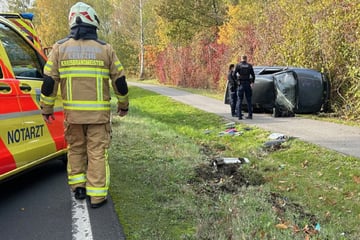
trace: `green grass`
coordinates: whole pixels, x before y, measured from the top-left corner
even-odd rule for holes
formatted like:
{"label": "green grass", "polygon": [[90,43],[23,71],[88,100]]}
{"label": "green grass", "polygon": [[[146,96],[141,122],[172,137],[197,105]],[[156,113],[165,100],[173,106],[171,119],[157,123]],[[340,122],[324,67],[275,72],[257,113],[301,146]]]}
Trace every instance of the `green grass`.
{"label": "green grass", "polygon": [[[297,114],[297,116],[301,116],[301,117],[310,119],[323,121],[330,122],[352,126],[360,127],[360,121],[347,119],[341,116],[336,116],[339,114],[329,113],[321,113],[317,114]],[[167,86],[170,87],[175,88],[186,91],[192,93],[201,95],[223,101],[224,99],[224,94],[223,89],[219,90],[204,89],[184,88],[183,87]],[[153,79],[149,80],[139,81],[139,82],[147,84],[159,85],[160,84],[157,79]],[[137,81],[132,79],[131,81]]]}
{"label": "green grass", "polygon": [[[130,112],[125,118],[113,117],[113,139],[109,155],[111,168],[111,186],[110,190],[120,221],[124,228],[128,240],[144,240],[209,239],[213,240],[232,239],[304,239],[307,235],[314,239],[360,239],[359,223],[360,219],[360,167],[359,159],[346,156],[294,139],[289,140],[279,149],[272,151],[263,148],[263,143],[268,141],[269,132],[256,128],[248,129],[246,125],[237,124],[236,128],[243,132],[241,136],[220,136],[219,132],[225,130],[226,119],[176,102],[167,97],[137,88],[130,87]],[[219,176],[210,163],[217,157],[247,157],[251,164],[244,164],[237,168],[235,173]],[[314,228],[317,223],[322,227],[316,234]]]}

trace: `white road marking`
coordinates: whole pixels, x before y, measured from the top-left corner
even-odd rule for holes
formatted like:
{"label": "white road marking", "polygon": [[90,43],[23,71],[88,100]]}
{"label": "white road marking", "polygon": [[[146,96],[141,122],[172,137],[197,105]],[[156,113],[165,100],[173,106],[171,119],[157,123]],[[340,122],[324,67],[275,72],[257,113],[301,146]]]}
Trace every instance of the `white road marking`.
{"label": "white road marking", "polygon": [[72,240],[93,240],[92,230],[86,200],[75,200],[73,192],[71,192],[72,204]]}

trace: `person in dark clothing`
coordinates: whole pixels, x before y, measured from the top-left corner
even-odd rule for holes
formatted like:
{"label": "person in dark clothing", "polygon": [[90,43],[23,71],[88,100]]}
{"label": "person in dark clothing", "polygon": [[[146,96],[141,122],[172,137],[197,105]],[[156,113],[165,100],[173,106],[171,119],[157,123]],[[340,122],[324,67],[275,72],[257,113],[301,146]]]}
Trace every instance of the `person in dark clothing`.
{"label": "person in dark clothing", "polygon": [[247,103],[248,111],[248,115],[245,119],[252,119],[252,88],[255,81],[255,74],[252,65],[247,62],[247,57],[248,56],[244,55],[242,57],[242,61],[236,65],[235,69],[233,73],[234,78],[236,78],[239,86],[238,89],[238,96],[237,115],[239,120],[243,118],[241,110],[244,96],[245,95]]}
{"label": "person in dark clothing", "polygon": [[237,84],[236,79],[233,74],[233,73],[235,66],[234,64],[230,64],[229,67],[228,75],[227,76],[228,86],[229,100],[231,111],[232,117],[236,117],[236,113],[237,95]]}

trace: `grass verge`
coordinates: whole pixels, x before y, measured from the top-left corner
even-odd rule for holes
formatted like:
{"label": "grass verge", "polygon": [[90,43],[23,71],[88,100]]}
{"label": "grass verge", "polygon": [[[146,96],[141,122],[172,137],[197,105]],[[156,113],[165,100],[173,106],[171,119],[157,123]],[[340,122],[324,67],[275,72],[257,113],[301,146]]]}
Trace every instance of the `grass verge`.
{"label": "grass verge", "polygon": [[[126,118],[113,117],[113,137],[112,146],[109,152],[112,178],[110,192],[128,240],[140,240],[211,239],[218,240],[229,239],[360,239],[360,194],[359,190],[360,182],[359,160],[317,147],[291,138],[276,148],[265,148],[264,143],[268,141],[269,132],[241,124],[236,125],[238,135],[218,134],[224,130],[227,120],[176,102],[167,97],[134,87],[130,87],[131,109]],[[250,163],[214,167],[213,162],[220,157],[247,157]]]}

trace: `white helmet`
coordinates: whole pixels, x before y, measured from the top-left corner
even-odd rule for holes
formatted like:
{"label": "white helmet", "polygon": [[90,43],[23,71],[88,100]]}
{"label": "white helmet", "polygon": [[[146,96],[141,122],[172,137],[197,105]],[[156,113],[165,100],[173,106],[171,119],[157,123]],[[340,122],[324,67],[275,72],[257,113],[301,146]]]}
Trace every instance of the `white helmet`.
{"label": "white helmet", "polygon": [[69,15],[69,24],[70,28],[82,24],[86,24],[99,28],[99,24],[100,22],[94,9],[90,6],[82,2],[77,3],[71,7]]}

